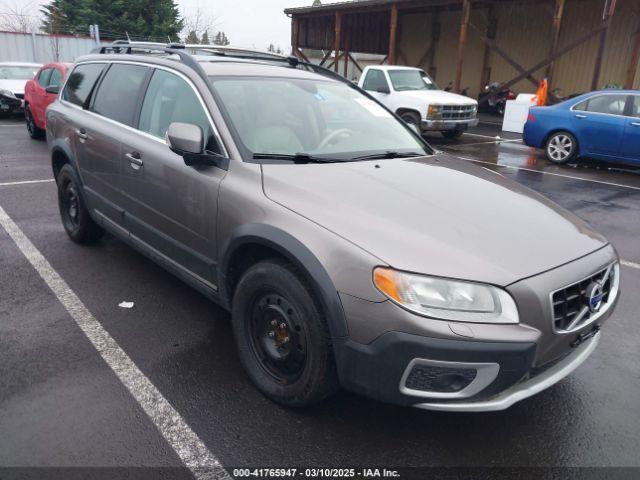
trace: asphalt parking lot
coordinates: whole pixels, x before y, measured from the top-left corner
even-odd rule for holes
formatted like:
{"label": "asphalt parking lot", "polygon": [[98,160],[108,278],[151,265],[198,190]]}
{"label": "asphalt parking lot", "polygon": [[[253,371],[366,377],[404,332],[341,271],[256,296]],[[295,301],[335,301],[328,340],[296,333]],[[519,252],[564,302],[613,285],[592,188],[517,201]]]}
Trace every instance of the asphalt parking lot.
{"label": "asphalt parking lot", "polygon": [[[242,369],[235,351],[228,314],[164,270],[111,237],[92,248],[71,244],[61,226],[45,142],[31,140],[20,121],[1,119],[0,124],[0,220],[0,295],[0,467],[159,467],[152,478],[190,478],[191,472],[220,463],[231,475],[234,468],[257,467],[640,467],[640,173],[593,164],[578,168],[553,166],[510,134],[497,141],[497,126],[484,124],[455,142],[432,136],[435,147],[481,164],[540,192],[577,214],[607,236],[624,260],[622,271],[622,298],[595,354],[568,379],[502,413],[454,414],[398,408],[343,393],[312,410],[294,411],[274,405],[255,390]],[[200,478],[224,478],[224,471],[214,468]],[[132,310],[118,307],[123,300],[136,302]],[[632,479],[640,475],[640,469],[622,471]],[[10,237],[6,225],[16,225]]]}

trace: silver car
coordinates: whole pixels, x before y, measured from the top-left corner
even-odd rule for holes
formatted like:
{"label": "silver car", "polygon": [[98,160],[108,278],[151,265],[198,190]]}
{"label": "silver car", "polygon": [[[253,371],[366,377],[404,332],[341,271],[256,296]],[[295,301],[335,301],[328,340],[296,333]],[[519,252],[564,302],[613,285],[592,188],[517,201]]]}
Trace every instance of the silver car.
{"label": "silver car", "polygon": [[433,410],[466,411],[501,410],[556,383],[582,364],[597,347],[603,326],[618,300],[620,271],[615,249],[580,219],[545,198],[492,171],[433,150],[416,132],[358,87],[325,69],[287,57],[209,47],[195,57],[179,47],[116,43],[78,61],[47,116],[47,137],[58,190],[62,224],[73,241],[96,243],[106,231],[134,247],[231,312],[234,334],[242,363],[255,386],[272,400],[288,406],[309,406],[344,388],[382,401]]}

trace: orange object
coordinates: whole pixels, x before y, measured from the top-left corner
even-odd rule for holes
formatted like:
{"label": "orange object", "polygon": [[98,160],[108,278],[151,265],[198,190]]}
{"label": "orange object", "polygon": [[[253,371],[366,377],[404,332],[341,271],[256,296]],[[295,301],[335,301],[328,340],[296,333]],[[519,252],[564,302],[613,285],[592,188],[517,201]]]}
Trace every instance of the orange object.
{"label": "orange object", "polygon": [[544,106],[547,104],[548,94],[548,82],[546,77],[540,83],[538,89],[534,98],[537,106]]}
{"label": "orange object", "polygon": [[374,282],[378,289],[379,289],[388,296],[401,303],[402,299],[398,290],[398,281],[396,273],[391,269],[379,267],[374,270]]}

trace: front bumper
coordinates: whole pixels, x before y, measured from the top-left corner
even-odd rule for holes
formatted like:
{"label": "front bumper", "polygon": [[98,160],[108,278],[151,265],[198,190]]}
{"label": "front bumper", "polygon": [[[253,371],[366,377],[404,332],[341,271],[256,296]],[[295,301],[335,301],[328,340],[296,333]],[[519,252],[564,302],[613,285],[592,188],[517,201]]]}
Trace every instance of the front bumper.
{"label": "front bumper", "polygon": [[446,403],[430,402],[416,404],[415,407],[430,410],[460,412],[480,412],[505,410],[517,402],[530,397],[552,386],[570,374],[587,360],[596,348],[600,340],[601,333],[596,333],[594,336],[578,347],[563,359],[541,373],[520,382],[500,393],[486,400],[453,402]]}
{"label": "front bumper", "polygon": [[465,130],[471,127],[476,127],[479,123],[478,117],[473,119],[459,120],[421,120],[421,129],[424,131],[438,131],[461,130]]}

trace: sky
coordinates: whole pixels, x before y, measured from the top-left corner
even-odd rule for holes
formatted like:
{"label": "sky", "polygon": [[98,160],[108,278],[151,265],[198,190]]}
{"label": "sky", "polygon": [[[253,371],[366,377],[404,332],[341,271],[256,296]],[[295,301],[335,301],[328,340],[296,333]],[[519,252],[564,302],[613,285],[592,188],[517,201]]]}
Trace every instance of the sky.
{"label": "sky", "polygon": [[291,20],[282,12],[286,8],[291,7],[310,6],[314,0],[176,0],[183,15],[188,16],[194,14],[198,8],[205,14],[216,18],[217,30],[223,30],[229,38],[232,45],[237,46],[265,49],[272,43],[288,52],[291,45]]}

